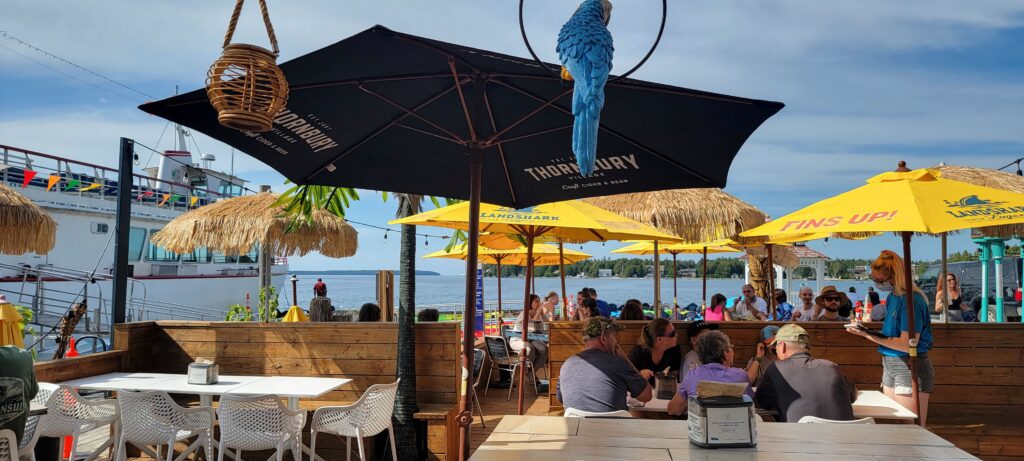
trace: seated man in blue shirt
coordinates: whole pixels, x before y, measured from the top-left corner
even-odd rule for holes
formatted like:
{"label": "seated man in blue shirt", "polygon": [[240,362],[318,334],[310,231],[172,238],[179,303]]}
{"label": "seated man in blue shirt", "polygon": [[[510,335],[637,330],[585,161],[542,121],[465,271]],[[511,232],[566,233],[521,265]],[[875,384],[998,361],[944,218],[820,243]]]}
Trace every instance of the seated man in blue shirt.
{"label": "seated man in blue shirt", "polygon": [[596,290],[593,288],[588,288],[589,297],[595,300],[597,304],[598,309],[602,316],[611,318],[611,309],[608,303],[605,301],[598,299]]}

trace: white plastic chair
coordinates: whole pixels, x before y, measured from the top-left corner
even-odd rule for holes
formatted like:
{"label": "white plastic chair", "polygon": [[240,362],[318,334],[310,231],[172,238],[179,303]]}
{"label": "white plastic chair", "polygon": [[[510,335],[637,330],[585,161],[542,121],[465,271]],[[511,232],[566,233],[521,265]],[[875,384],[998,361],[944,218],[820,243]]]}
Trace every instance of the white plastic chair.
{"label": "white plastic chair", "polygon": [[[34,450],[39,438],[39,432],[38,430],[40,421],[45,415],[40,416],[29,416],[26,421],[25,429],[23,435],[18,447],[18,451],[20,455],[20,459],[24,461],[36,461]],[[45,406],[47,401],[55,388],[55,384],[44,387],[41,382],[38,391],[31,401],[34,404]]]}
{"label": "white plastic chair", "polygon": [[[178,405],[167,393],[159,391],[143,392],[120,391],[117,398],[119,404],[122,430],[116,449],[121,461],[127,461],[126,451],[127,445],[131,444],[143,449],[147,446],[157,446],[155,460],[160,461],[160,446],[167,445],[166,461],[183,460],[190,454],[203,448],[206,459],[212,459],[212,434],[215,418],[213,409],[209,407],[185,408]],[[183,441],[196,436],[195,441],[184,451],[177,458],[173,458],[175,443]]]}
{"label": "white plastic chair", "polygon": [[389,384],[379,384],[370,386],[356,402],[347,406],[328,406],[319,408],[312,414],[310,451],[315,455],[316,441],[319,431],[346,437],[346,460],[351,460],[351,437],[356,437],[360,459],[367,461],[362,438],[376,435],[386,429],[389,434],[393,461],[397,461],[397,455],[392,420],[395,399],[399,381]]}
{"label": "white plastic chair", "polygon": [[245,397],[226,394],[221,397],[217,414],[220,426],[220,436],[217,461],[223,461],[225,449],[236,449],[236,459],[242,459],[242,451],[276,450],[276,461],[282,461],[285,448],[291,450],[295,461],[301,461],[301,432],[305,422],[306,410],[289,410],[276,395],[268,395]]}
{"label": "white plastic chair", "polygon": [[801,418],[797,423],[809,423],[832,424],[876,424],[873,418],[869,417],[853,420],[831,420],[808,415]]}
{"label": "white plastic chair", "polygon": [[18,461],[18,444],[14,432],[8,429],[0,430],[0,461]]}
{"label": "white plastic chair", "polygon": [[572,408],[566,408],[564,411],[563,417],[575,417],[586,418],[591,417],[614,418],[632,418],[632,416],[627,410],[620,410],[608,412],[592,412],[580,410]]}
{"label": "white plastic chair", "polygon": [[60,451],[64,450],[64,437],[71,436],[70,459],[76,459],[77,446],[82,433],[110,424],[114,429],[113,434],[85,458],[85,461],[94,461],[101,452],[109,448],[111,452],[111,458],[116,454],[114,446],[120,431],[117,400],[108,399],[85,399],[72,388],[65,385],[57,385],[49,383],[39,383],[40,392],[47,391],[51,393],[46,402],[47,414],[40,418],[36,431],[39,436],[61,438]]}

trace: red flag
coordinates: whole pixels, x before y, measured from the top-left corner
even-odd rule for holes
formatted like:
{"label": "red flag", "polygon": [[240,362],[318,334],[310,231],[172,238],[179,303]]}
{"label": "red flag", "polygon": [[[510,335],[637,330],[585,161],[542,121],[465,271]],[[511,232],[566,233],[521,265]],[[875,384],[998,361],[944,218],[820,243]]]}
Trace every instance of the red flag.
{"label": "red flag", "polygon": [[37,175],[37,171],[28,170],[24,170],[23,188],[27,188],[27,186],[32,179]]}

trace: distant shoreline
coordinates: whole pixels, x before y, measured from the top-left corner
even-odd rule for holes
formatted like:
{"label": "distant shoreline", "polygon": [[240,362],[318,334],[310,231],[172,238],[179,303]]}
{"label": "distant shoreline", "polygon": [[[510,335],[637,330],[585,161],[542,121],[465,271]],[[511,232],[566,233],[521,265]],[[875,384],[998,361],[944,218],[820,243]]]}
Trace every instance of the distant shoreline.
{"label": "distant shoreline", "polygon": [[[376,275],[378,271],[376,270],[333,270],[321,271],[299,270],[289,271],[289,274],[304,275]],[[420,276],[441,276],[439,272],[415,270],[415,275]],[[400,275],[400,271],[394,271],[395,275]]]}

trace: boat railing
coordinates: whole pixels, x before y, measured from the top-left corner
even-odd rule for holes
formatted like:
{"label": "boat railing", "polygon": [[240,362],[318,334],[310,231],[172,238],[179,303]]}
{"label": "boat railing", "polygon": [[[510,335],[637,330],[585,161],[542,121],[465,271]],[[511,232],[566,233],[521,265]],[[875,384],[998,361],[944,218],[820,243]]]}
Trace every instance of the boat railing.
{"label": "boat railing", "polygon": [[[0,173],[3,183],[15,187],[49,190],[58,193],[112,200],[116,199],[118,188],[118,171],[112,168],[0,144],[0,152],[4,169]],[[208,204],[217,199],[230,197],[231,195],[185,184],[132,173],[133,179],[132,192],[133,203],[182,211]],[[57,183],[50,184],[48,177],[58,177]]]}
{"label": "boat railing", "polygon": [[223,320],[222,316],[214,315],[208,310],[199,307],[144,298],[131,298],[126,309],[127,321],[164,320],[193,320],[210,321]]}

